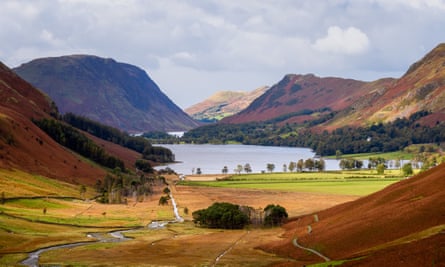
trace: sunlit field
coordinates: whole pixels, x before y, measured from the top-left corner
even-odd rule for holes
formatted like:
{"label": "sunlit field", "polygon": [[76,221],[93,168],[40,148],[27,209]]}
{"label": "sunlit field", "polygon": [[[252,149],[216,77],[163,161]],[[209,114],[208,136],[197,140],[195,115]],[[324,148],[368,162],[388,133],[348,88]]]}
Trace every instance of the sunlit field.
{"label": "sunlit field", "polygon": [[203,186],[229,188],[243,188],[299,192],[322,193],[331,194],[352,195],[363,196],[380,190],[387,186],[404,178],[399,170],[386,170],[383,175],[377,174],[375,170],[361,170],[359,171],[341,171],[319,172],[306,172],[249,174],[236,175],[212,181],[198,181],[191,177],[180,183],[183,185]]}

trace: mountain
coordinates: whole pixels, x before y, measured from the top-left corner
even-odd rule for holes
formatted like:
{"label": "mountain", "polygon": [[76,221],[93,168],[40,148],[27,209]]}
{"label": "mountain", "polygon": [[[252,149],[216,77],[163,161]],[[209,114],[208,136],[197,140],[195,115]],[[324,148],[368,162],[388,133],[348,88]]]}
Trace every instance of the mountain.
{"label": "mountain", "polygon": [[374,105],[368,108],[360,109],[356,110],[355,113],[360,113],[367,117],[369,121],[392,121],[401,116],[406,117],[419,110],[430,110],[433,114],[427,119],[432,119],[434,124],[437,120],[441,121],[445,120],[445,44],[440,44],[420,60],[412,65],[404,75],[378,98],[378,105]]}
{"label": "mountain", "polygon": [[411,178],[395,183],[380,191],[352,202],[345,203],[323,211],[293,219],[284,226],[285,231],[283,240],[265,245],[263,249],[304,261],[308,263],[323,262],[321,258],[304,250],[295,247],[292,242],[296,238],[300,245],[315,249],[331,259],[345,261],[341,266],[442,266],[445,261],[445,190],[445,180],[443,176],[445,172],[445,163]]}
{"label": "mountain", "polygon": [[47,93],[56,103],[62,113],[72,112],[120,129],[131,133],[155,130],[166,131],[176,131],[187,130],[199,125],[170,100],[149,77],[146,72],[139,68],[128,64],[116,62],[115,60],[86,55],[67,56],[37,59],[13,69],[16,73],[36,87]]}
{"label": "mountain", "polygon": [[223,122],[230,123],[240,123],[254,121],[264,121],[290,114],[288,122],[301,122],[315,117],[311,114],[315,112],[319,115],[330,112],[343,110],[357,101],[375,87],[384,88],[393,83],[393,79],[384,79],[374,82],[372,86],[366,82],[356,80],[331,77],[322,78],[311,74],[304,75],[288,74],[284,78],[255,100],[245,109],[239,113],[231,117],[224,119]]}
{"label": "mountain", "polygon": [[234,115],[244,109],[253,101],[269,89],[268,85],[256,89],[250,92],[240,91],[221,91],[216,93],[205,100],[184,110],[187,113],[193,118],[200,121],[217,121],[228,116]]}
{"label": "mountain", "polygon": [[104,177],[105,171],[97,166],[80,159],[77,155],[68,150],[57,143],[31,121],[34,119],[39,119],[48,118],[57,113],[57,109],[53,101],[46,95],[18,76],[6,66],[0,62],[0,168],[4,169],[21,170],[34,175],[42,175],[47,177],[60,179],[71,183],[94,184],[97,179]]}
{"label": "mountain", "polygon": [[275,119],[279,117],[286,118],[285,122],[302,122],[317,119],[332,112],[336,115],[329,120],[318,126],[323,129],[332,129],[348,125],[349,126],[367,125],[380,122],[389,122],[401,117],[408,117],[414,113],[423,110],[431,110],[432,114],[422,119],[424,124],[433,124],[445,120],[445,44],[440,44],[419,61],[413,64],[400,79],[385,78],[370,82],[366,82],[348,79],[330,77],[322,78],[311,74],[305,75],[289,74],[265,93],[250,104],[246,109],[235,115],[221,120],[225,123],[240,123],[254,121],[262,121]]}

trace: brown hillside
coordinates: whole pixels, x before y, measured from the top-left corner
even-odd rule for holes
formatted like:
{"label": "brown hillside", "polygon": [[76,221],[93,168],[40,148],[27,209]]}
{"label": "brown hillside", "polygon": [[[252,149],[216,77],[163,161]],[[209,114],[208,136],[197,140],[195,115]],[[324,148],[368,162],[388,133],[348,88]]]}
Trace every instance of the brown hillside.
{"label": "brown hillside", "polygon": [[[434,262],[445,264],[445,190],[445,163],[435,168],[409,179],[394,184],[381,191],[355,201],[336,206],[318,213],[319,222],[315,222],[313,215],[297,218],[285,225],[286,233],[285,241],[266,245],[262,248],[268,251],[273,251],[282,255],[288,255],[297,259],[305,259],[309,262],[316,262],[323,261],[315,255],[308,256],[307,252],[296,248],[291,243],[293,238],[298,237],[298,242],[304,246],[316,249],[331,259],[349,259],[364,256],[360,262],[369,266],[378,266],[382,263],[387,266],[444,266],[442,265],[429,265]],[[308,234],[308,225],[312,226],[312,233]],[[361,265],[356,260],[352,263]],[[429,234],[423,231],[429,230]]]}
{"label": "brown hillside", "polygon": [[[335,78],[333,77],[321,78],[311,74],[305,75],[288,74],[280,82],[273,86],[265,93],[258,98],[248,107],[238,114],[223,120],[226,123],[240,123],[252,121],[262,121],[272,119],[279,116],[306,110],[317,110],[324,109],[328,111],[337,111],[342,110],[352,105],[364,95],[373,89],[365,82],[349,79]],[[379,84],[380,87],[386,84]]]}
{"label": "brown hillside", "polygon": [[[432,111],[432,114],[422,119],[420,123],[431,125],[445,121],[445,44],[440,44],[420,60],[412,65],[406,73],[400,79],[386,78],[368,82],[339,78],[322,78],[311,75],[302,75],[290,74],[285,77],[241,112],[233,116],[223,119],[223,123],[239,123],[270,120],[285,115],[289,123],[316,119],[322,115],[334,111],[338,112],[333,118],[321,125],[316,126],[317,130],[333,129],[345,126],[362,126],[380,122],[389,122],[399,118],[408,117],[414,113],[424,110]],[[311,111],[315,113],[300,115],[301,111]]]}
{"label": "brown hillside", "polygon": [[445,44],[440,44],[420,60],[412,65],[404,76],[403,76],[378,99],[379,105],[375,105],[375,107],[368,110],[370,121],[391,121],[399,117],[406,117],[420,110],[429,110],[436,114],[436,120],[438,116],[442,121],[445,117]]}
{"label": "brown hillside", "polygon": [[36,126],[30,119],[35,118],[49,117],[49,113],[54,112],[55,107],[48,97],[17,76],[4,65],[0,63],[0,160],[0,168],[4,168],[19,169],[34,174],[60,179],[71,183],[94,184],[97,179],[101,179],[105,174],[104,170],[82,160],[77,156],[54,141]]}

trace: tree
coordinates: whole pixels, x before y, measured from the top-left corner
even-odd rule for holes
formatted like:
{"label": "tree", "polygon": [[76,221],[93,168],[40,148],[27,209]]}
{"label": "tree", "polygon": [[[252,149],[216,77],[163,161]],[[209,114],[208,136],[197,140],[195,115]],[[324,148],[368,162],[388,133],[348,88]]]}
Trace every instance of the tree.
{"label": "tree", "polygon": [[287,168],[288,169],[286,164],[283,164],[283,172],[287,172]]}
{"label": "tree", "polygon": [[315,163],[315,168],[320,172],[325,170],[326,164],[325,166],[325,161],[322,159],[318,160],[316,160]]}
{"label": "tree", "polygon": [[296,163],[292,161],[291,161],[288,166],[289,171],[292,172],[296,169]]}
{"label": "tree", "polygon": [[409,176],[413,174],[413,170],[412,165],[411,163],[405,163],[402,168],[402,169],[404,176]]}
{"label": "tree", "polygon": [[227,174],[228,172],[228,167],[226,166],[224,166],[222,170],[223,175],[224,174]]}
{"label": "tree", "polygon": [[243,169],[243,166],[240,164],[239,163],[234,171],[239,174],[240,174]]}
{"label": "tree", "polygon": [[142,159],[137,159],[135,163],[135,167],[139,170],[146,173],[153,173],[154,170],[151,165],[149,161]]}
{"label": "tree", "polygon": [[199,175],[203,174],[202,173],[201,168],[197,168],[196,170],[196,174]]}
{"label": "tree", "polygon": [[298,160],[298,161],[296,166],[298,171],[301,172],[303,171],[304,165],[304,161],[305,160],[302,159]]}
{"label": "tree", "polygon": [[377,174],[382,175],[383,175],[385,170],[385,165],[383,163],[379,163],[381,164],[378,164],[376,168],[377,170]]}
{"label": "tree", "polygon": [[268,163],[267,165],[267,169],[269,172],[273,172],[275,168],[275,165],[271,163]]}
{"label": "tree", "polygon": [[163,205],[161,206],[168,205],[168,203],[169,197],[167,196],[161,196],[159,200],[158,205]]}
{"label": "tree", "polygon": [[312,171],[314,169],[315,165],[315,163],[313,159],[309,158],[310,159],[306,159],[304,162],[304,167],[309,170]]}
{"label": "tree", "polygon": [[336,158],[337,160],[341,158],[342,154],[343,153],[339,150],[335,150],[337,151],[335,152]]}
{"label": "tree", "polygon": [[264,208],[265,216],[265,217],[264,221],[265,225],[272,226],[280,225],[285,222],[285,221],[288,217],[288,215],[285,208],[279,205],[270,204]]}
{"label": "tree", "polygon": [[246,163],[244,166],[244,171],[247,173],[251,173],[252,171],[252,169],[249,163]]}

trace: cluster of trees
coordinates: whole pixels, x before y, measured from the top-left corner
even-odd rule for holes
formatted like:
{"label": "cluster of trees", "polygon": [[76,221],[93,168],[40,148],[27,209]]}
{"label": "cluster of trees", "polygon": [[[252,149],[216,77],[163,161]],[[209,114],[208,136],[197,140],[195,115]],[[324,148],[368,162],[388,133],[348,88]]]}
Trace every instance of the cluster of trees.
{"label": "cluster of trees", "polygon": [[166,181],[161,178],[153,175],[142,174],[138,175],[127,173],[123,173],[118,167],[111,172],[106,175],[103,181],[99,180],[96,183],[95,187],[96,191],[99,195],[97,199],[98,202],[110,204],[126,204],[129,198],[134,198],[134,200],[142,202],[145,198],[153,193],[153,187],[162,185]]}
{"label": "cluster of trees", "polygon": [[214,144],[234,142],[253,145],[269,145],[303,147],[310,147],[319,155],[323,156],[330,155],[335,155],[336,151],[340,151],[345,154],[372,152],[388,152],[401,150],[411,144],[434,143],[445,142],[445,124],[439,123],[431,127],[417,123],[419,119],[431,113],[427,111],[420,111],[407,118],[402,118],[386,124],[380,123],[367,127],[345,127],[339,128],[330,132],[326,131],[319,133],[314,132],[307,128],[312,122],[307,122],[304,124],[279,124],[272,121],[264,122],[258,122],[239,124],[218,124],[203,126],[192,130],[186,133],[180,140],[187,143],[216,143]]}
{"label": "cluster of trees", "polygon": [[[251,223],[263,224],[266,226],[278,226],[285,222],[288,217],[287,212],[283,206],[270,204],[262,210],[256,210],[251,207],[238,205],[225,202],[216,202],[206,209],[202,209],[194,212],[192,214],[195,224],[205,227],[211,228],[234,229],[241,229],[245,226]],[[264,214],[264,221],[263,217]]]}
{"label": "cluster of trees", "polygon": [[234,229],[241,229],[249,223],[249,218],[246,214],[242,212],[239,205],[223,202],[217,202],[212,205],[206,209],[198,210],[192,213],[193,219],[195,223],[201,226],[211,228]]}
{"label": "cluster of trees", "polygon": [[[291,161],[287,167],[290,172],[292,172],[295,170],[301,172],[306,169],[310,171],[316,170],[319,171],[324,171],[326,167],[326,163],[325,162],[322,158],[318,159],[315,159],[309,158],[305,160],[301,159],[296,162]],[[283,165],[283,171],[284,169],[285,165],[284,167]]]}
{"label": "cluster of trees", "polygon": [[270,204],[264,208],[264,224],[267,226],[275,226],[280,225],[284,223],[288,217],[288,214],[285,208],[279,205]]}
{"label": "cluster of trees", "polygon": [[[315,159],[309,158],[305,160],[301,159],[296,162],[290,161],[289,165],[283,164],[283,172],[287,172],[289,170],[290,172],[297,171],[301,172],[304,170],[314,171],[315,170],[320,171],[324,171],[326,167],[326,162],[322,159]],[[247,163],[243,165],[238,164],[234,171],[235,173],[240,174],[244,171],[247,175],[252,172],[251,164]],[[271,163],[267,163],[266,168],[268,172],[273,172],[276,168],[275,164]],[[229,168],[226,166],[224,166],[221,171],[223,174],[227,174],[229,172]]]}
{"label": "cluster of trees", "polygon": [[126,170],[123,161],[106,153],[104,149],[97,145],[78,130],[76,128],[54,119],[46,119],[34,120],[35,124],[49,135],[53,139],[60,144],[101,165],[113,169],[118,168],[122,170]]}
{"label": "cluster of trees", "polygon": [[133,150],[142,154],[144,159],[161,163],[172,162],[175,160],[174,155],[168,148],[153,146],[147,139],[141,136],[132,136],[115,128],[100,123],[82,116],[79,116],[72,113],[68,113],[60,117],[61,119],[74,127],[80,129],[100,138]]}

